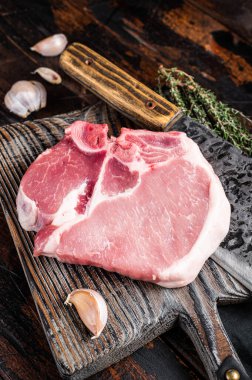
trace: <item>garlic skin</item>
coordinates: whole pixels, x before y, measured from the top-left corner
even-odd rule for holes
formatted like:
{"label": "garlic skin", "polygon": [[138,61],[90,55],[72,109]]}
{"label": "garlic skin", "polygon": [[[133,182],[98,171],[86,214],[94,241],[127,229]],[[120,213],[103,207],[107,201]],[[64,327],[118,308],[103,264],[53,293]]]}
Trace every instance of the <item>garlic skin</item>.
{"label": "garlic skin", "polygon": [[6,107],[12,112],[20,117],[25,118],[31,113],[40,109],[46,107],[47,94],[44,86],[40,83],[36,81],[18,81],[10,89],[5,96],[4,101]]}
{"label": "garlic skin", "polygon": [[60,75],[55,71],[49,68],[45,67],[39,67],[39,68],[35,70],[32,74],[36,74],[36,73],[40,75],[43,79],[52,84],[60,84],[62,81],[62,79]]}
{"label": "garlic skin", "polygon": [[65,304],[70,306],[74,305],[81,319],[84,324],[94,335],[91,339],[95,339],[99,337],[105,326],[107,322],[108,314],[106,302],[100,294],[94,290],[90,289],[82,289],[77,289],[70,293],[66,299]]}
{"label": "garlic skin", "polygon": [[36,52],[42,55],[43,56],[52,57],[57,56],[63,52],[68,43],[67,37],[63,34],[57,34],[50,36],[40,41],[30,48],[31,50]]}

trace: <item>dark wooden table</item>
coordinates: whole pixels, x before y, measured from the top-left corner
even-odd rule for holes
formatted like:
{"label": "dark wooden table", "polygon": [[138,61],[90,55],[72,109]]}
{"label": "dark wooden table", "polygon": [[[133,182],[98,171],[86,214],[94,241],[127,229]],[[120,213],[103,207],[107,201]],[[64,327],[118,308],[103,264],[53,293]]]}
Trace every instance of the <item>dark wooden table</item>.
{"label": "dark wooden table", "polygon": [[[157,69],[160,63],[170,67],[176,66],[193,75],[203,85],[215,91],[219,98],[251,117],[252,95],[252,4],[250,0],[243,0],[238,2],[210,0],[160,1],[141,0],[137,1],[69,0],[5,0],[0,3],[0,123],[15,122],[20,120],[5,109],[3,102],[4,94],[16,80],[35,78],[30,73],[39,66],[47,66],[58,69],[58,58],[43,58],[30,51],[29,47],[45,36],[58,32],[66,33],[70,42],[77,41],[83,42],[113,61],[148,85],[155,87]],[[24,276],[2,212],[0,209],[0,378],[8,380],[55,380],[59,378],[43,332]],[[153,341],[128,358],[96,375],[92,379],[136,380],[145,379],[202,379],[206,377],[203,367],[195,352],[192,343],[176,326],[172,331]],[[252,301],[245,304],[221,307],[220,314],[227,331],[248,372],[252,375]],[[48,107],[30,117],[39,118],[74,110],[92,102],[93,98],[65,75],[62,86],[47,85],[48,93]]]}

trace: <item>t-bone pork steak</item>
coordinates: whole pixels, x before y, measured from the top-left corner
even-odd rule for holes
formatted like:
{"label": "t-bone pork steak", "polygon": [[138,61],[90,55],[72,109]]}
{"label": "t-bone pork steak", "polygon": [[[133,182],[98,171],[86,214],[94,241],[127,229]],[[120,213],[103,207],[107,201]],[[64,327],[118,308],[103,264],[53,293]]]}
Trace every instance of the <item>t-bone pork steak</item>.
{"label": "t-bone pork steak", "polygon": [[194,279],[207,259],[216,249],[229,230],[230,206],[220,182],[209,163],[205,160],[196,144],[182,132],[152,132],[144,130],[122,129],[119,138],[107,137],[108,125],[96,125],[78,120],[66,129],[65,136],[59,143],[39,156],[27,171],[21,182],[17,199],[17,209],[20,222],[24,229],[37,231],[34,254],[54,257],[63,262],[97,266],[137,279],[153,282],[165,287],[177,287],[186,285]]}

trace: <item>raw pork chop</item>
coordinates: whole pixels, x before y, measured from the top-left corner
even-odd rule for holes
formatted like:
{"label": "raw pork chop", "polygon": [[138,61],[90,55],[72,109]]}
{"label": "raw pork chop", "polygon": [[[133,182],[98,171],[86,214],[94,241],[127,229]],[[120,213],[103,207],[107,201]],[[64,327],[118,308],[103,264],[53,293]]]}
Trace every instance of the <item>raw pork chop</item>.
{"label": "raw pork chop", "polygon": [[46,255],[64,262],[96,266],[137,279],[153,282],[165,287],[177,287],[186,285],[194,279],[207,259],[216,249],[229,230],[230,206],[220,182],[209,163],[205,160],[196,144],[182,132],[170,132],[164,133],[139,130],[122,129],[121,134],[118,138],[107,138],[107,126],[78,121],[72,124],[66,131],[65,137],[57,145],[41,154],[30,167],[22,179],[17,199],[19,221],[25,229],[38,231],[35,240],[35,256]]}

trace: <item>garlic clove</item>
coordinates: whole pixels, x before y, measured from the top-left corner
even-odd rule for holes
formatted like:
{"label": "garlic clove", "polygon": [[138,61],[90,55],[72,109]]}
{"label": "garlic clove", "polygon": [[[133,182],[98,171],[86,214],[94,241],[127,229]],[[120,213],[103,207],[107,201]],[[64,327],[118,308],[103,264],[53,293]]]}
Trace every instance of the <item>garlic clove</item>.
{"label": "garlic clove", "polygon": [[35,70],[32,74],[36,74],[36,73],[40,75],[43,79],[50,83],[55,84],[60,84],[62,81],[62,79],[60,75],[55,71],[49,68],[45,67],[39,67],[39,68]]}
{"label": "garlic clove", "polygon": [[40,83],[36,81],[17,81],[11,88],[7,93],[4,98],[4,102],[6,106],[10,111],[19,116],[25,118],[32,112],[36,111],[46,106],[47,93],[45,87]]}
{"label": "garlic clove", "polygon": [[25,118],[31,113],[26,109],[28,108],[21,103],[20,102],[12,92],[8,92],[5,96],[4,101],[6,107],[13,113],[23,118]]}
{"label": "garlic clove", "polygon": [[107,322],[108,312],[106,303],[102,296],[97,292],[91,289],[77,289],[70,293],[66,299],[65,304],[70,306],[74,305],[78,313],[80,318],[85,325],[94,335],[91,339],[98,338],[103,330]]}
{"label": "garlic clove", "polygon": [[57,56],[63,52],[68,43],[68,41],[65,35],[63,34],[55,34],[40,41],[30,48],[31,50],[36,52],[42,55],[43,56],[52,57]]}
{"label": "garlic clove", "polygon": [[37,90],[37,94],[40,100],[40,102],[38,104],[38,109],[37,107],[34,111],[38,110],[39,109],[44,108],[46,107],[47,97],[47,93],[45,88],[42,83],[35,81],[31,81],[31,83],[35,86]]}

